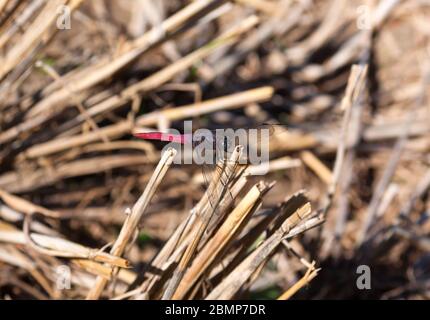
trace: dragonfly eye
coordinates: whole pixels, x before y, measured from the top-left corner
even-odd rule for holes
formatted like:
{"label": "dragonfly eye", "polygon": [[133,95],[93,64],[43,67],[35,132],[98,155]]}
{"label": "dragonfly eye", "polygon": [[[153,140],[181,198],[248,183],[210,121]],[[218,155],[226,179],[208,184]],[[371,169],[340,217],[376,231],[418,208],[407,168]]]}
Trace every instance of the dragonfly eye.
{"label": "dragonfly eye", "polygon": [[210,137],[206,137],[208,136],[201,134],[203,135],[198,134],[200,135],[194,135],[193,138],[193,143],[194,141],[195,145],[199,145],[203,143],[210,143]]}

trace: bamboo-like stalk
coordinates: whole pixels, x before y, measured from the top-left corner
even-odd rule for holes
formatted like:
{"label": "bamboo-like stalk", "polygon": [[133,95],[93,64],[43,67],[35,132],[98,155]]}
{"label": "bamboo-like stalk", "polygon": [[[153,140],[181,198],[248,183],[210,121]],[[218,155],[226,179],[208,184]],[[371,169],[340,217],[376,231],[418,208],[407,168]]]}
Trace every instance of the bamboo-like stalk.
{"label": "bamboo-like stalk", "polygon": [[321,160],[316,157],[312,152],[308,151],[304,151],[302,152],[301,152],[300,156],[302,160],[311,170],[315,172],[322,181],[328,185],[330,184],[333,178],[331,172]]}
{"label": "bamboo-like stalk", "polygon": [[7,6],[9,0],[0,0],[0,13],[3,13],[4,8]]}
{"label": "bamboo-like stalk", "polygon": [[[173,161],[174,158],[177,152],[175,149],[170,148],[165,151],[156,168],[143,193],[131,210],[131,214],[128,215],[116,240],[110,252],[112,255],[119,256],[123,254],[126,247],[129,243],[151,199]],[[86,299],[98,299],[107,283],[106,279],[102,277],[97,277],[96,284],[89,292]]]}
{"label": "bamboo-like stalk", "polygon": [[24,199],[9,193],[4,190],[0,189],[0,198],[9,206],[19,212],[25,213],[30,215],[35,213],[39,213],[48,217],[57,218],[59,217],[59,213],[42,207],[34,204]]}
{"label": "bamboo-like stalk", "polygon": [[72,10],[79,6],[82,0],[53,0],[46,3],[42,11],[37,18],[28,29],[32,31],[25,33],[20,42],[9,51],[4,57],[0,58],[0,80],[2,78],[24,59],[26,53],[36,46],[41,39],[57,18],[56,11],[59,6],[68,4]]}
{"label": "bamboo-like stalk", "polygon": [[27,271],[40,285],[49,295],[52,298],[59,298],[59,293],[53,289],[48,279],[40,272],[32,261],[26,256],[20,252],[15,248],[8,246],[6,247],[0,247],[0,260],[10,264],[21,268]]}
{"label": "bamboo-like stalk", "polygon": [[353,65],[350,74],[344,96],[341,102],[341,108],[344,112],[344,114],[340,131],[340,136],[338,146],[336,152],[336,158],[333,170],[333,176],[329,184],[324,204],[321,210],[325,215],[331,207],[333,198],[339,181],[347,144],[348,134],[348,127],[350,120],[353,105],[357,103],[362,91],[365,82],[368,66]]}
{"label": "bamboo-like stalk", "polygon": [[[42,0],[36,0],[31,3],[23,12],[18,18],[13,25],[4,32],[0,37],[0,48],[2,48],[5,44],[8,41],[16,34],[31,17],[43,4],[44,6],[44,1]],[[0,13],[2,9],[2,8],[6,3],[7,0],[5,1],[0,1]]]}
{"label": "bamboo-like stalk", "polygon": [[[167,109],[143,115],[137,118],[134,130],[138,130],[136,126],[153,126],[157,125],[160,118],[164,118],[170,121],[180,120],[223,110],[241,107],[253,102],[261,102],[266,101],[272,97],[274,91],[272,87],[260,87],[262,88],[253,89],[217,98],[207,100],[196,104],[180,106],[171,109]],[[62,137],[43,143],[33,146],[24,152],[24,156],[28,158],[35,158],[48,155],[75,147],[81,146],[93,142],[100,140],[100,134],[108,138],[113,139],[132,131],[133,124],[127,121],[123,121],[116,124],[101,128],[99,135],[95,132],[91,132],[70,137]],[[88,110],[89,115],[92,115],[91,110]]]}
{"label": "bamboo-like stalk", "polygon": [[[234,295],[242,286],[254,273],[261,264],[269,257],[282,241],[285,236],[298,224],[309,216],[311,212],[310,204],[307,202],[298,204],[299,207],[286,219],[275,233],[265,241],[255,250],[218,285],[209,293],[205,299],[231,299]],[[300,199],[293,196],[289,201],[291,204]]]}
{"label": "bamboo-like stalk", "polygon": [[[112,268],[103,264],[89,260],[85,259],[72,259],[71,262],[75,265],[82,269],[98,276],[103,277],[110,281],[112,277]],[[125,269],[121,268],[116,275],[118,279],[124,282],[129,285],[133,283],[136,278],[136,274],[130,269]]]}
{"label": "bamboo-like stalk", "polygon": [[137,117],[136,124],[139,126],[152,126],[157,124],[160,118],[164,118],[170,121],[174,121],[198,116],[218,111],[231,109],[244,106],[250,103],[255,103],[267,101],[272,97],[274,90],[272,87],[265,86],[259,88],[248,90],[218,98],[208,100],[198,103],[158,111]]}
{"label": "bamboo-like stalk", "polygon": [[194,63],[202,59],[219,46],[224,46],[237,41],[238,37],[256,25],[259,21],[258,16],[253,15],[248,17],[235,26],[223,33],[208,44],[202,47],[190,54],[177,61],[176,63],[170,65],[159,72],[129,87],[123,91],[123,95],[128,96],[132,96],[141,91],[147,91],[152,90],[162,84],[168,79],[170,79],[179,72],[191,67]]}
{"label": "bamboo-like stalk", "polygon": [[[238,36],[247,31],[258,23],[256,16],[251,16],[218,37],[206,45],[198,49],[139,82],[125,89],[118,95],[113,96],[95,105],[88,110],[87,115],[93,116],[110,111],[124,104],[125,99],[131,99],[139,92],[147,93],[158,88],[174,76],[187,69],[207,56],[216,49],[223,47],[238,40]],[[183,119],[191,116],[186,114],[182,115],[178,111],[172,114],[172,120],[176,120],[175,115]],[[84,115],[80,115],[74,119],[71,125],[76,124],[85,120]],[[138,125],[150,125],[144,120],[138,120]],[[158,115],[156,114],[141,116],[144,118]],[[198,105],[191,107],[194,108],[198,107]],[[158,122],[153,121],[152,125]],[[189,109],[183,109],[184,111]]]}
{"label": "bamboo-like stalk", "polygon": [[27,174],[24,180],[22,173],[16,172],[10,172],[0,176],[0,188],[4,188],[9,192],[21,192],[30,191],[44,186],[51,185],[63,179],[105,172],[105,171],[121,167],[129,167],[146,164],[152,164],[153,160],[141,155],[125,155],[114,155],[95,157],[87,159],[81,159],[65,163],[52,168],[41,168]]}
{"label": "bamboo-like stalk", "polygon": [[[76,258],[87,259],[100,262],[105,262],[112,265],[124,268],[130,267],[130,263],[125,259],[102,252],[97,249],[89,248],[62,238],[35,233],[30,233],[31,240],[42,250],[47,250],[43,253],[54,256],[68,258]],[[28,244],[25,233],[16,229],[5,223],[0,221],[0,241],[3,242],[24,245]]]}
{"label": "bamboo-like stalk", "polygon": [[48,155],[54,153],[90,143],[101,140],[101,135],[111,139],[116,138],[130,131],[132,127],[131,123],[127,121],[123,121],[113,125],[102,128],[100,128],[99,132],[91,132],[80,135],[70,137],[66,137],[58,138],[48,142],[42,144],[36,145],[28,149],[24,154],[25,157],[30,158],[35,158]]}
{"label": "bamboo-like stalk", "polygon": [[[67,89],[58,90],[31,108],[31,109],[26,115],[26,120],[18,125],[0,133],[0,144],[9,141],[17,136],[22,132],[34,129],[60,112],[65,106],[71,92],[76,93],[88,88],[96,84],[112,74],[147,50],[153,45],[163,39],[166,33],[161,31],[172,32],[178,28],[188,20],[196,16],[201,12],[211,7],[221,4],[223,0],[200,0],[194,2],[167,20],[165,25],[162,25],[161,29],[154,28],[132,44],[127,46],[130,50],[122,55],[112,63],[108,63],[111,58],[103,59],[98,65],[89,67],[84,73],[80,72],[72,77],[64,77],[64,81],[73,82],[73,85],[69,85]],[[191,63],[196,61],[192,59],[200,59],[218,46],[226,42],[234,41],[234,38],[256,23],[255,18],[251,18],[242,22],[238,28],[233,29],[231,33],[227,33],[221,42],[215,44],[198,50],[196,54],[191,54],[185,63],[180,62],[173,67],[169,67],[164,71],[155,74],[151,79],[156,78],[158,80],[150,82],[155,86],[160,85],[159,80],[166,81]],[[122,94],[113,96],[98,104],[98,107],[110,109],[124,103],[126,98],[133,98],[124,93],[129,92],[134,96],[135,90],[140,83],[131,86],[135,89],[126,88]],[[145,85],[148,81],[143,80],[142,85]],[[103,132],[99,129],[99,134],[103,136]],[[94,114],[88,112],[89,117]],[[234,33],[238,30],[239,34]]]}
{"label": "bamboo-like stalk", "polygon": [[71,83],[71,87],[69,91],[63,89],[56,91],[47,98],[37,105],[33,107],[29,116],[34,116],[54,107],[69,97],[71,91],[74,93],[82,91],[94,85],[107,78],[145,52],[155,44],[163,40],[183,26],[187,22],[200,14],[209,8],[219,5],[223,1],[217,0],[199,0],[191,3],[187,6],[168,18],[157,28],[153,28],[137,39],[124,45],[125,50],[113,60],[109,57],[105,57],[95,64],[88,67],[69,77],[65,76],[65,81]]}
{"label": "bamboo-like stalk", "polygon": [[[208,203],[207,208],[209,209],[206,214],[198,217],[196,226],[193,231],[193,239],[188,245],[183,255],[182,256],[178,266],[173,275],[163,295],[162,300],[171,299],[174,295],[183,276],[190,262],[193,257],[201,239],[209,224],[212,217],[218,209],[223,197],[228,190],[230,184],[236,172],[238,164],[243,148],[242,146],[236,146],[227,164],[223,163],[222,166],[224,170],[215,175],[209,186],[207,191]],[[222,158],[220,162],[225,162]],[[224,184],[220,182],[224,180]]]}
{"label": "bamboo-like stalk", "polygon": [[308,269],[304,276],[291,287],[287,290],[280,296],[276,299],[279,300],[287,300],[289,299],[302,288],[315,278],[320,270],[321,269],[315,269],[314,264],[313,262],[312,264]]}
{"label": "bamboo-like stalk", "polygon": [[209,240],[209,241],[194,260],[190,268],[187,270],[172,299],[182,299],[190,288],[197,282],[199,278],[207,269],[210,265],[226,247],[243,227],[249,218],[249,215],[253,213],[255,208],[261,203],[261,198],[270,188],[270,186],[260,183],[252,188],[242,200],[228,216],[224,223],[222,225],[217,231],[213,238]]}

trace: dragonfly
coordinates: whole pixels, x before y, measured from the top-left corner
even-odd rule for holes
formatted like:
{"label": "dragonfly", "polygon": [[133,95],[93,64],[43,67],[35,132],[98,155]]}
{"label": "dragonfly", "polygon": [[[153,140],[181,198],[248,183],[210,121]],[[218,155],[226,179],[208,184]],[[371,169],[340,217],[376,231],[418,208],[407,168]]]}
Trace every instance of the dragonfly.
{"label": "dragonfly", "polygon": [[[137,138],[147,140],[153,140],[176,143],[184,145],[190,143],[193,149],[205,143],[206,150],[217,151],[223,156],[231,154],[232,151],[236,145],[241,144],[245,147],[261,147],[264,142],[262,132],[265,132],[265,137],[271,137],[275,131],[277,127],[286,127],[281,124],[270,124],[264,123],[264,124],[253,127],[230,129],[232,128],[222,128],[213,130],[207,129],[193,133],[176,134],[172,133],[156,131],[140,132],[132,133]],[[265,140],[267,144],[269,141]]]}
{"label": "dragonfly", "polygon": [[[229,161],[230,157],[236,146],[241,145],[245,151],[239,161],[239,165],[242,172],[250,164],[258,164],[261,162],[268,161],[269,147],[269,141],[275,132],[282,132],[286,129],[284,125],[280,124],[274,124],[264,123],[256,126],[243,128],[221,128],[213,130],[207,129],[199,129],[192,133],[184,133],[180,134],[156,131],[138,132],[132,134],[137,138],[147,140],[152,140],[175,143],[183,145],[188,144],[192,147],[194,160],[196,160],[197,164],[201,164],[205,187],[208,188],[214,176],[217,172],[224,189],[231,181],[222,180],[222,173]],[[219,198],[219,194],[212,194],[208,192],[209,201],[211,206],[216,206],[214,199]],[[227,194],[231,195],[231,190],[227,189]],[[256,154],[259,150],[260,154]],[[201,151],[196,153],[195,151]]]}

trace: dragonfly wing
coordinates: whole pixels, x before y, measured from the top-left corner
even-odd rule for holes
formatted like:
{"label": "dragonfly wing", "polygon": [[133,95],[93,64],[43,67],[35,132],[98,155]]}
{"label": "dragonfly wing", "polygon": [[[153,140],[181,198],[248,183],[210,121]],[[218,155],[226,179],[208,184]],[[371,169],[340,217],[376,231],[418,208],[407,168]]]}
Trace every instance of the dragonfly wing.
{"label": "dragonfly wing", "polygon": [[204,180],[205,187],[206,187],[209,204],[213,210],[217,213],[224,210],[224,209],[232,204],[234,197],[231,191],[231,187],[234,181],[234,177],[228,177],[225,171],[225,167],[227,162],[223,162],[216,165],[202,165],[202,173]]}

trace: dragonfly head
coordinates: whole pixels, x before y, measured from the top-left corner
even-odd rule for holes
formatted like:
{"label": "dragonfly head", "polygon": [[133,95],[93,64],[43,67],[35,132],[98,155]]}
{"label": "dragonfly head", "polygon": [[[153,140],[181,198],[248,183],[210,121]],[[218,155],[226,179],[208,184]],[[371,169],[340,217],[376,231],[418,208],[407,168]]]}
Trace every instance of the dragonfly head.
{"label": "dragonfly head", "polygon": [[196,146],[201,144],[202,143],[212,145],[213,141],[213,137],[210,133],[202,132],[197,132],[193,134],[193,138],[192,140],[194,145]]}

